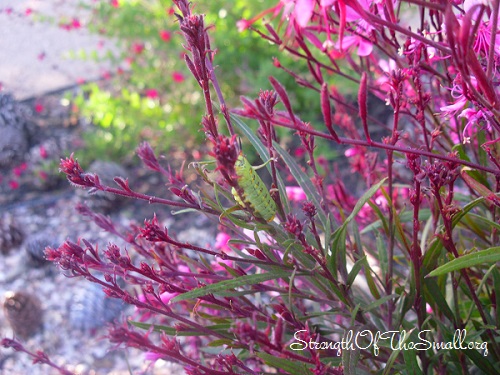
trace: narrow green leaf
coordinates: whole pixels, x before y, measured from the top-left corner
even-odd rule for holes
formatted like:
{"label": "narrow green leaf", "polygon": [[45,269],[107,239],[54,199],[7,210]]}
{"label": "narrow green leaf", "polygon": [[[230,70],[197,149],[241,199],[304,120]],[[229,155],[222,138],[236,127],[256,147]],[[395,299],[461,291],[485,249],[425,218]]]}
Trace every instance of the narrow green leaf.
{"label": "narrow green leaf", "polygon": [[376,184],[374,185],[366,192],[363,195],[357,202],[353,210],[349,216],[347,218],[343,224],[343,226],[345,226],[358,215],[362,208],[372,197],[380,188],[385,182],[388,178],[384,178]]}
{"label": "narrow green leaf", "polygon": [[313,365],[307,365],[304,363],[298,363],[297,361],[293,361],[265,353],[261,352],[259,353],[255,353],[255,355],[263,360],[267,364],[270,366],[295,375],[310,375],[311,373],[309,369]]}
{"label": "narrow green leaf", "polygon": [[360,356],[359,349],[354,349],[356,350],[344,350],[342,353],[342,362],[344,366],[343,373],[346,375],[357,375],[356,368],[357,370],[357,364],[359,361]]}
{"label": "narrow green leaf", "polygon": [[385,281],[388,270],[388,246],[385,245],[381,236],[380,233],[376,233],[376,245],[379,261],[381,272],[380,278]]}
{"label": "narrow green leaf", "polygon": [[[345,264],[346,265],[345,259],[346,249],[346,230],[345,226],[340,226],[333,234],[333,238],[331,247],[327,254],[327,265],[329,270],[336,279],[339,272],[342,274],[346,274]],[[344,267],[340,271],[338,265],[340,264]]]}
{"label": "narrow green leaf", "polygon": [[495,299],[494,304],[495,302],[497,307],[496,311],[496,319],[497,327],[500,327],[500,310],[497,306],[500,306],[500,271],[496,268],[493,272],[493,276],[495,295]]}
{"label": "narrow green leaf", "polygon": [[409,375],[419,375],[423,374],[422,370],[419,368],[417,360],[417,350],[403,350],[403,356],[405,364],[406,373]]}
{"label": "narrow green leaf", "polygon": [[455,259],[437,268],[428,274],[428,277],[431,277],[440,275],[465,268],[469,268],[477,265],[484,264],[491,264],[500,261],[500,247],[494,247],[488,249],[465,255]]}
{"label": "narrow green leaf", "polygon": [[[206,336],[208,333],[193,330],[191,331],[177,331],[176,329],[169,326],[152,324],[129,320],[128,323],[140,329],[149,330],[152,326],[154,331],[158,332],[162,332],[168,335],[173,336]],[[220,334],[224,334],[231,338],[231,336],[228,332],[229,328],[231,327],[231,323],[225,323],[204,327]]]}
{"label": "narrow green leaf", "polygon": [[400,296],[397,294],[392,294],[385,296],[364,307],[363,306],[363,311],[368,312],[377,308],[385,303],[390,300],[398,298]]}
{"label": "narrow green leaf", "polygon": [[485,374],[493,375],[497,375],[499,373],[498,362],[496,363],[497,367],[496,369],[493,364],[481,353],[476,350],[472,349],[463,350],[466,356],[470,358],[473,363]]}
{"label": "narrow green leaf", "polygon": [[446,298],[443,294],[440,288],[435,279],[428,278],[424,278],[424,287],[425,285],[424,291],[426,295],[426,299],[430,302],[434,302],[438,307],[438,311],[444,314],[449,321],[455,322],[455,317],[453,313],[446,300]]}
{"label": "narrow green leaf", "polygon": [[291,275],[291,271],[281,270],[260,274],[247,275],[232,279],[223,281],[213,284],[208,285],[204,287],[196,288],[190,291],[177,296],[171,300],[172,303],[204,296],[208,294],[216,294],[219,292],[223,292],[235,288],[243,287],[274,279],[289,277]]}
{"label": "narrow green leaf", "polygon": [[308,199],[314,203],[318,210],[318,215],[324,227],[326,227],[326,217],[323,211],[322,211],[320,202],[321,200],[316,188],[312,182],[310,177],[305,173],[291,156],[281,146],[275,142],[273,142],[273,146],[284,161],[286,165],[290,170],[291,173],[299,185],[304,191]]}
{"label": "narrow green leaf", "polygon": [[359,273],[362,268],[366,263],[366,256],[364,256],[364,257],[358,260],[353,266],[350,273],[349,274],[347,280],[347,286],[350,287]]}

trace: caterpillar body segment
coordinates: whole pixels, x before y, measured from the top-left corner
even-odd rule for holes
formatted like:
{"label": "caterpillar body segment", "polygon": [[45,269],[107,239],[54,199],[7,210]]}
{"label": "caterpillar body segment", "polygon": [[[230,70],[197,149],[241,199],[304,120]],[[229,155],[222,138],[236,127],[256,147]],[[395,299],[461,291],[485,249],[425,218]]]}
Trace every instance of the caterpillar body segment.
{"label": "caterpillar body segment", "polygon": [[235,164],[235,169],[238,179],[238,184],[243,192],[243,197],[239,194],[237,189],[232,188],[232,193],[237,203],[243,208],[250,208],[256,216],[260,217],[270,223],[274,219],[276,212],[276,205],[263,181],[255,171],[254,168],[242,154],[240,154]]}

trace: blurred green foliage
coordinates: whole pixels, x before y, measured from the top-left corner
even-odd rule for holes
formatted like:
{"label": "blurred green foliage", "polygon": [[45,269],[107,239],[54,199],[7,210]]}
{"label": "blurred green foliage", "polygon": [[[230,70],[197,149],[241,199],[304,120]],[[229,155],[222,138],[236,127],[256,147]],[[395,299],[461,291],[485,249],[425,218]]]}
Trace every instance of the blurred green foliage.
{"label": "blurred green foliage", "polygon": [[[109,37],[117,43],[120,52],[107,54],[105,58],[113,63],[117,72],[99,84],[87,84],[76,103],[83,116],[91,119],[95,127],[85,135],[87,155],[83,155],[83,159],[123,159],[132,155],[138,143],[146,139],[161,153],[167,153],[173,146],[189,148],[203,140],[203,134],[200,130],[200,120],[205,111],[202,98],[183,59],[182,37],[178,32],[171,0],[120,0],[116,8],[111,2],[101,0],[91,6],[92,17],[88,27],[92,31]],[[206,14],[206,25],[212,27],[210,32],[213,40],[222,45],[211,45],[216,52],[214,62],[217,76],[227,104],[232,107],[239,106],[239,95],[255,97],[260,90],[271,89],[268,78],[272,74],[287,88],[296,87],[291,76],[273,66],[273,56],[277,54],[277,46],[271,46],[255,33],[248,31],[240,33],[236,27],[236,22],[243,18],[249,18],[272,5],[274,0],[222,0],[198,2],[196,11]],[[295,111],[308,121],[320,120],[319,98],[308,90],[289,91]],[[294,65],[293,57],[280,54],[280,60],[285,67]],[[179,139],[186,139],[183,144],[179,145]]]}

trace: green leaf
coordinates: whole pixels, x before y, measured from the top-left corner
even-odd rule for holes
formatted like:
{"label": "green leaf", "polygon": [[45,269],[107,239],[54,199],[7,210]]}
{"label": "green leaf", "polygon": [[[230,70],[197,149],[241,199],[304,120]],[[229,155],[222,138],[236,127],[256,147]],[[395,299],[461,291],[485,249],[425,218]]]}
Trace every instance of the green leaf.
{"label": "green leaf", "polygon": [[385,182],[388,178],[384,178],[376,184],[371,187],[357,202],[353,210],[349,216],[347,218],[343,224],[343,226],[347,226],[347,224],[351,221],[358,215],[362,208],[371,198],[380,188]]}
{"label": "green leaf", "polygon": [[465,268],[469,268],[477,265],[484,264],[491,264],[500,261],[500,247],[494,247],[488,249],[465,255],[455,259],[437,268],[428,274],[428,277],[431,277],[440,275]]}
{"label": "green leaf", "polygon": [[273,142],[273,146],[284,161],[286,165],[289,169],[292,175],[303,190],[309,200],[312,201],[318,210],[318,215],[324,227],[326,227],[326,217],[322,209],[320,203],[321,199],[314,184],[312,182],[310,177],[305,173],[291,156],[281,146],[275,142]]}
{"label": "green leaf", "polygon": [[237,288],[251,285],[270,280],[287,277],[291,276],[291,271],[285,270],[279,270],[261,274],[247,275],[232,279],[223,281],[203,287],[197,288],[177,296],[170,301],[173,302],[177,302],[189,299],[193,299],[210,294],[216,294],[219,292],[224,292],[234,288]]}
{"label": "green leaf", "polygon": [[358,373],[356,372],[358,361],[359,363],[360,355],[360,349],[356,346],[355,345],[353,350],[343,350],[342,353],[342,362],[344,366],[344,374],[349,375],[355,375]]}
{"label": "green leaf", "polygon": [[[204,332],[192,330],[187,331],[177,331],[176,329],[169,326],[153,324],[129,320],[128,323],[136,327],[141,329],[148,330],[152,327],[155,332],[162,332],[168,335],[173,336],[206,336],[208,333]],[[226,335],[230,338],[233,337],[228,332],[229,328],[231,327],[231,323],[223,323],[204,327],[207,329],[211,330],[215,333]]]}
{"label": "green leaf", "polygon": [[307,365],[304,363],[298,363],[295,359],[294,361],[287,359],[280,358],[276,356],[265,353],[255,353],[256,356],[264,360],[264,362],[270,366],[287,372],[294,375],[311,375],[309,368],[312,368],[312,365]]}
{"label": "green leaf", "polygon": [[363,311],[368,312],[377,308],[385,303],[390,300],[399,298],[399,295],[397,294],[392,294],[385,296],[364,307],[363,306]]}
{"label": "green leaf", "polygon": [[403,356],[405,364],[405,367],[408,375],[418,375],[422,374],[422,370],[419,368],[417,360],[417,351],[415,350],[403,350]]}
{"label": "green leaf", "polygon": [[353,266],[350,273],[349,274],[347,280],[347,286],[350,287],[359,273],[362,268],[366,263],[366,256],[364,256],[364,257],[358,260]]}
{"label": "green leaf", "polygon": [[495,295],[495,301],[492,302],[496,303],[496,307],[497,305],[496,314],[496,322],[498,327],[500,327],[500,309],[497,307],[500,306],[500,272],[498,269],[494,269],[493,274],[494,285]]}

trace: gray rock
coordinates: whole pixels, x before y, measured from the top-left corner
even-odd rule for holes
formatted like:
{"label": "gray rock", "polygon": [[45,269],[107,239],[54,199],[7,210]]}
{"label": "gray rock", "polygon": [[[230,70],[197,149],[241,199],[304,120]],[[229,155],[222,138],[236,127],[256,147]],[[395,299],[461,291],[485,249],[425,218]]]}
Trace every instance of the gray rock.
{"label": "gray rock", "polygon": [[97,284],[82,280],[82,283],[73,292],[72,298],[70,302],[70,319],[71,325],[75,328],[83,331],[90,332],[99,328],[119,317],[124,306],[124,302],[118,299],[110,298],[104,293],[101,286]]}
{"label": "gray rock", "polygon": [[[120,207],[126,199],[123,197],[106,192],[98,191],[89,194],[88,190],[78,189],[76,192],[80,200],[88,206],[94,211],[107,214],[111,213]],[[127,174],[124,168],[114,162],[100,161],[94,161],[85,172],[97,174],[99,177],[101,184],[118,188],[118,185],[113,181],[114,177],[119,177],[126,178]]]}
{"label": "gray rock", "polygon": [[15,334],[25,339],[33,335],[42,327],[43,319],[43,312],[40,301],[36,296],[25,292],[8,292],[4,302],[4,309],[5,315]]}
{"label": "gray rock", "polygon": [[4,217],[0,217],[0,253],[6,254],[10,252],[14,248],[19,246],[23,243],[24,236],[23,232],[19,226],[14,220],[11,216],[6,216]]}
{"label": "gray rock", "polygon": [[10,168],[23,161],[29,149],[30,143],[35,133],[35,126],[31,119],[31,112],[27,107],[16,102],[11,95],[0,93],[0,168]]}

